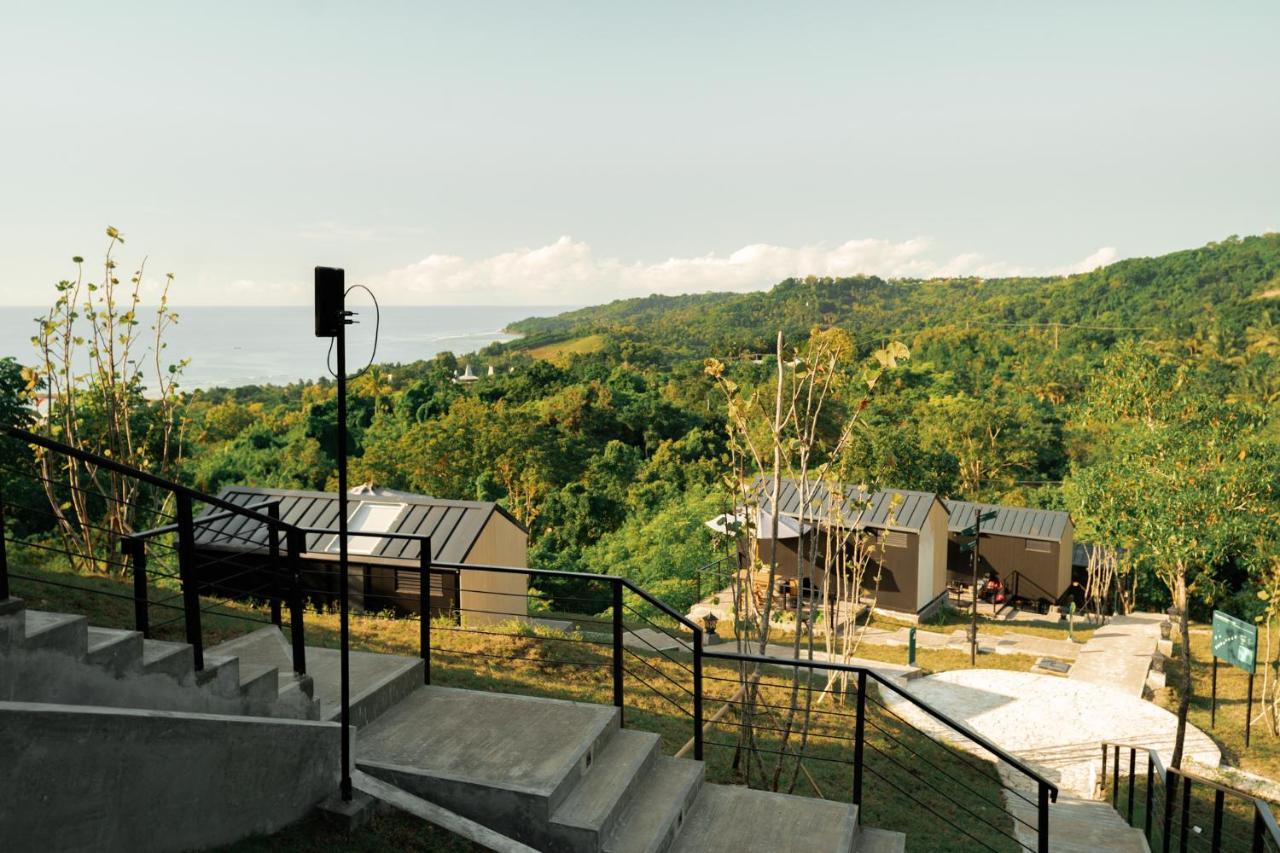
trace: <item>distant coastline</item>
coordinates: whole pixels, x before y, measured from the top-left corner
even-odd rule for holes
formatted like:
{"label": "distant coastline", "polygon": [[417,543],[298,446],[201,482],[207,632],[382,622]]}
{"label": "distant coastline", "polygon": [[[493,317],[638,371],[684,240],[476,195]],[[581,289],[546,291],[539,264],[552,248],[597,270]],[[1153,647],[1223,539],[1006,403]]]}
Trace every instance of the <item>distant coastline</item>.
{"label": "distant coastline", "polygon": [[[311,306],[233,307],[202,306],[176,309],[180,320],[168,333],[165,364],[190,358],[181,385],[187,389],[257,385],[283,385],[325,377],[329,341],[313,337]],[[509,331],[509,325],[531,316],[550,316],[567,309],[553,306],[383,306],[376,355],[377,363],[404,363],[431,358],[445,350],[462,357],[473,353],[492,343],[518,340],[522,335]],[[6,306],[0,310],[0,357],[12,356],[26,365],[35,361],[36,352],[29,340],[36,330],[34,318],[48,309],[40,306]],[[364,309],[349,333],[348,363],[357,367],[369,359],[373,327],[371,312]],[[143,326],[151,324],[146,306],[140,311]]]}

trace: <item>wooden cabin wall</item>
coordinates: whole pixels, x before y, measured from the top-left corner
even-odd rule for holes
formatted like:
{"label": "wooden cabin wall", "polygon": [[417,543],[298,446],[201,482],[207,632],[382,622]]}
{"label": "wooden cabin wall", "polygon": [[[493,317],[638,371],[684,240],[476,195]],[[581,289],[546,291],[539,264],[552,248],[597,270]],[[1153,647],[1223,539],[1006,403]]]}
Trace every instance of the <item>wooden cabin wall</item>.
{"label": "wooden cabin wall", "polygon": [[[482,626],[518,619],[528,620],[528,574],[490,572],[463,569],[460,580],[459,601],[464,624]],[[502,514],[495,512],[490,517],[463,564],[527,567],[527,534]]]}

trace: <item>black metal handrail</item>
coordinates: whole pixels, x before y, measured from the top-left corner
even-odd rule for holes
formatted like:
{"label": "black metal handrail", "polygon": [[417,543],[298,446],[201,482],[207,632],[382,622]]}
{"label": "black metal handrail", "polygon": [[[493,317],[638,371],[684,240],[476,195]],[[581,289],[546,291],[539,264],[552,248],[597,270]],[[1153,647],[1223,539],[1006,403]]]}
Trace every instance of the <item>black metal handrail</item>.
{"label": "black metal handrail", "polygon": [[[1249,793],[1179,767],[1165,767],[1156,749],[1132,744],[1102,742],[1099,787],[1103,793],[1110,789],[1112,806],[1120,813],[1121,773],[1121,751],[1128,751],[1128,776],[1126,812],[1122,814],[1131,826],[1135,826],[1135,779],[1137,775],[1137,754],[1146,753],[1146,781],[1141,829],[1151,849],[1169,853],[1174,843],[1174,827],[1178,826],[1178,849],[1185,851],[1188,845],[1193,786],[1202,786],[1214,792],[1214,804],[1209,842],[1211,851],[1238,850],[1262,851],[1268,843],[1275,849],[1280,849],[1280,831],[1270,803]],[[1251,837],[1247,841],[1235,836],[1226,836],[1228,841],[1237,841],[1235,846],[1224,846],[1225,805],[1227,796],[1252,810]],[[1157,789],[1162,792],[1159,822],[1156,822],[1155,798]],[[1111,782],[1108,786],[1108,759],[1110,755]]]}
{"label": "black metal handrail", "polygon": [[[855,804],[861,801],[866,684],[871,681],[897,695],[949,729],[964,736],[1035,784],[1039,795],[1038,849],[1048,850],[1048,803],[1057,799],[1058,787],[1010,754],[868,668],[837,662],[773,657],[706,648],[703,627],[627,579],[619,576],[481,564],[433,563],[429,535],[405,533],[377,533],[378,538],[419,541],[419,564],[420,653],[424,661],[424,680],[430,683],[430,577],[433,573],[492,572],[593,581],[611,586],[613,704],[624,707],[624,656],[631,651],[624,648],[624,592],[629,591],[688,633],[692,662],[692,690],[685,690],[692,698],[693,749],[695,759],[703,758],[703,659],[791,668],[821,669],[856,675],[859,684],[857,717],[855,725],[855,775],[853,793]],[[154,538],[157,530],[178,533],[179,575],[189,636],[198,650],[201,645],[199,626],[201,580],[196,573],[194,528],[217,518],[218,512],[195,517],[191,508],[196,501],[226,513],[240,515],[284,533],[294,633],[295,667],[305,673],[305,654],[300,566],[308,535],[336,533],[329,529],[293,525],[281,519],[279,501],[268,501],[256,509],[205,495],[193,489],[126,465],[10,426],[2,431],[21,440],[101,466],[169,491],[177,499],[177,524],[121,538],[131,557],[139,556],[134,577],[135,587],[146,588],[146,543]],[[253,545],[272,549],[272,565],[280,561],[278,536],[268,536],[269,543]],[[0,547],[0,591],[8,580],[4,552]],[[346,690],[342,691],[344,719],[348,712]],[[348,536],[368,536],[373,534],[351,531]],[[342,726],[344,743],[349,736],[348,726]]]}

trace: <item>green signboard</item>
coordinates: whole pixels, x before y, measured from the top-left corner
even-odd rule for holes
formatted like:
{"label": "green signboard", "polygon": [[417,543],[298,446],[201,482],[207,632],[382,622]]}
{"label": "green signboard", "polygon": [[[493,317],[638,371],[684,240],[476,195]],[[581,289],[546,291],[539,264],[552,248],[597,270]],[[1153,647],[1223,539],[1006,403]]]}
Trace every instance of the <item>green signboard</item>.
{"label": "green signboard", "polygon": [[1252,675],[1255,671],[1257,643],[1257,626],[1216,610],[1213,612],[1212,629],[1212,648],[1214,657],[1222,660]]}

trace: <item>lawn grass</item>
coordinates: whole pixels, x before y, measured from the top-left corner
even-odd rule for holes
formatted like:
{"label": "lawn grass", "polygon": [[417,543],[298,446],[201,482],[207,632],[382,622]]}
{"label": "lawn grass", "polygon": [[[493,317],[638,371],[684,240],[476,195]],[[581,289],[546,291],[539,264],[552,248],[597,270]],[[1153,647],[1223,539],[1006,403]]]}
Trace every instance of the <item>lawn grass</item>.
{"label": "lawn grass", "polygon": [[567,366],[570,359],[573,355],[594,353],[603,348],[605,342],[603,336],[597,334],[593,334],[573,339],[546,344],[530,348],[526,352],[533,358],[550,362],[561,367]]}
{"label": "lawn grass", "polygon": [[[1262,710],[1263,673],[1260,668],[1255,678],[1253,713],[1255,718],[1251,728],[1250,745],[1246,748],[1244,740],[1248,677],[1246,673],[1221,663],[1219,667],[1216,725],[1210,726],[1212,669],[1211,638],[1210,633],[1192,630],[1191,635],[1192,669],[1192,696],[1188,720],[1213,738],[1221,750],[1225,764],[1274,779],[1280,778],[1280,737],[1271,730],[1268,719],[1258,717]],[[1179,643],[1175,640],[1173,655],[1165,664],[1168,686],[1156,692],[1153,698],[1156,703],[1176,713],[1178,701],[1177,685],[1181,678],[1182,668]]]}
{"label": "lawn grass", "polygon": [[[876,691],[868,691],[862,820],[866,825],[906,832],[909,851],[1013,849],[1017,846],[992,830],[1011,833],[1012,821],[1002,807],[995,767],[927,737],[881,706]],[[727,704],[722,720],[706,735],[705,763],[709,782],[770,784],[776,773],[782,790],[849,803],[853,777],[852,698],[837,689],[816,696],[802,749],[798,730],[788,739],[779,732],[792,689],[803,689],[781,669],[761,673],[756,762],[748,771],[737,748],[741,705],[731,702],[739,687],[737,667],[707,661],[704,671],[704,718],[709,718]],[[607,704],[612,701],[611,648],[580,635],[514,625],[480,634],[451,629],[449,622],[433,622],[432,674],[434,684]],[[688,661],[627,650],[624,717],[626,726],[659,734],[662,752],[675,755],[693,736]],[[133,628],[132,586],[122,576],[84,575],[24,554],[22,574],[78,587],[74,589],[12,578],[13,594],[26,599],[30,608],[88,614],[95,626]],[[471,849],[450,835],[394,815],[375,822],[355,838],[345,838],[326,823],[312,818],[267,839],[250,839],[235,850],[339,850],[396,849],[450,851]],[[417,621],[382,615],[352,617],[352,648],[414,656],[419,653]],[[209,646],[260,627],[267,614],[263,608],[230,602],[203,617],[204,640]],[[307,611],[306,640],[312,646],[337,646],[339,625],[336,613]],[[968,664],[965,653],[921,651],[922,664],[941,669]],[[983,661],[1005,666],[1029,667],[1029,657],[989,655]],[[159,638],[183,639],[181,622],[157,629]],[[173,594],[172,588],[154,587],[148,593],[153,602]],[[792,755],[782,760],[772,753],[798,749],[804,755],[799,764]],[[868,651],[903,656],[903,650],[867,647]]]}
{"label": "lawn grass", "polygon": [[[1086,642],[1099,626],[1092,624],[1082,616],[1075,617],[1070,638],[1067,629],[1067,623],[1048,616],[1036,620],[1016,621],[995,620],[980,613],[978,617],[979,637],[1015,633],[1065,641],[1072,637],[1079,642]],[[970,613],[948,607],[941,609],[938,613],[914,626],[920,630],[948,634],[967,627],[971,621]],[[914,627],[911,623],[876,614],[872,618],[870,627],[888,630],[895,630],[905,627]]]}

